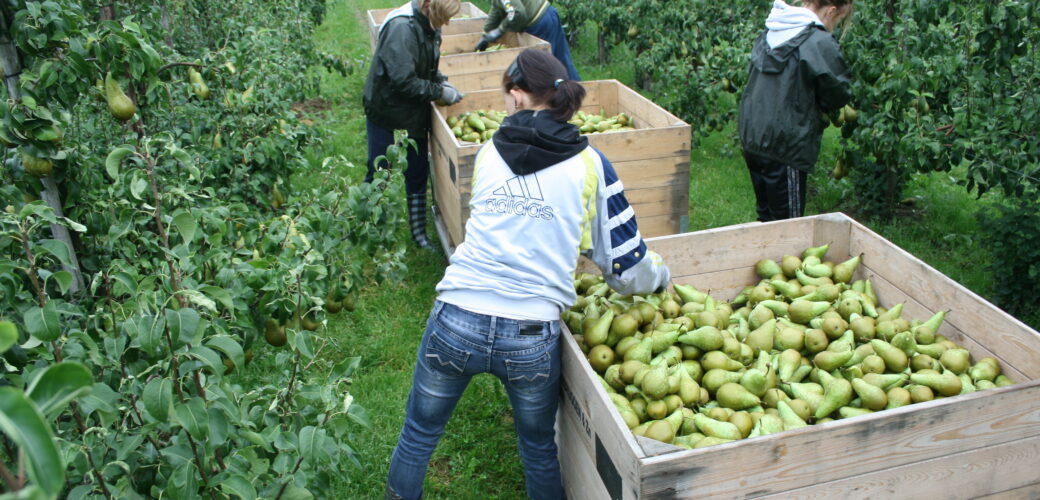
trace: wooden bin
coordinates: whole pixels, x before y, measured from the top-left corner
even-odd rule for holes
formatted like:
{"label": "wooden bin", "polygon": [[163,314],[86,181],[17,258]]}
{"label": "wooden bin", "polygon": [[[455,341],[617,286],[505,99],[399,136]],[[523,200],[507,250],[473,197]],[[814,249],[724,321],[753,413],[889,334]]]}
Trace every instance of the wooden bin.
{"label": "wooden bin", "polygon": [[550,52],[551,48],[548,42],[526,33],[505,33],[495,44],[503,44],[506,48],[492,51],[472,52],[482,35],[482,31],[442,36],[439,70],[448,77],[449,82],[464,93],[482,90],[501,89],[503,73],[521,51],[531,48]]}
{"label": "wooden bin", "polygon": [[975,359],[993,355],[1016,384],[700,449],[687,450],[633,435],[625,426],[574,340],[567,333],[563,349],[564,386],[558,422],[558,443],[568,499],[785,498],[979,498],[1040,498],[1040,334],[898,247],[843,214],[828,214],[769,223],[754,223],[651,239],[647,244],[663,256],[676,283],[691,284],[721,299],[732,299],[744,286],[758,281],[753,264],[760,258],[778,259],[785,254],[799,255],[803,248],[831,243],[828,259],[836,262],[863,252],[864,257],[855,278],[869,278],[883,306],[904,302],[903,317],[925,319],[940,309],[950,310],[938,332],[968,349]]}
{"label": "wooden bin", "polygon": [[[686,230],[688,215],[690,127],[680,119],[616,80],[582,81],[587,93],[582,109],[588,113],[598,113],[603,109],[609,116],[623,111],[634,120],[636,130],[587,135],[591,145],[601,151],[613,165],[625,187],[626,195],[635,212],[641,234],[645,237],[673,234]],[[465,99],[454,105],[445,107],[435,106],[430,146],[439,224],[446,234],[440,236],[448,250],[456,246],[463,240],[465,222],[469,214],[470,191],[474,161],[481,144],[458,141],[447,124],[446,117],[467,111],[483,109],[504,110],[504,93],[497,89],[468,93]]]}
{"label": "wooden bin", "polygon": [[[446,25],[441,28],[442,36],[453,35],[465,33],[482,33],[487,14],[470,2],[462,2],[459,13]],[[367,11],[368,27],[369,25],[371,47],[374,51],[377,43],[379,30],[385,19],[395,8],[372,9]]]}

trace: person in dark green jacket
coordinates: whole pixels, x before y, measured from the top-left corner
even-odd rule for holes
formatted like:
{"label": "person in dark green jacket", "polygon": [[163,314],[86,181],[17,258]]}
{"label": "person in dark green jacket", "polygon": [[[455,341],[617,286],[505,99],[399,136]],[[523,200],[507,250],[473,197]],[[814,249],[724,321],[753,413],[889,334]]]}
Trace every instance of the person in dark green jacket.
{"label": "person in dark green jacket", "polygon": [[804,0],[805,7],[792,7],[781,0],[775,0],[764,30],[753,44],[748,82],[740,101],[738,128],[745,159],[755,192],[757,217],[762,222],[804,216],[807,174],[813,169],[818,158],[823,130],[827,124],[820,115],[842,108],[851,98],[850,75],[832,31],[852,11],[852,0]]}
{"label": "person in dark green jacket", "polygon": [[[394,131],[404,129],[415,142],[418,148],[409,150],[407,158],[408,166],[404,173],[412,238],[420,248],[431,249],[426,230],[426,200],[429,175],[428,136],[431,125],[431,100],[453,105],[464,96],[447,81],[447,77],[438,71],[441,38],[440,30],[460,9],[459,0],[412,0],[388,14],[381,27],[363,93],[368,139],[368,157],[366,182],[371,182],[376,168],[376,158],[385,155],[388,146],[394,144]],[[378,167],[387,168],[386,162],[382,162]]]}
{"label": "person in dark green jacket", "polygon": [[482,51],[497,40],[506,32],[526,32],[549,43],[553,54],[566,68],[570,80],[580,81],[580,77],[572,61],[568,43],[558,13],[548,0],[491,0],[491,9],[484,27],[484,32],[474,51]]}

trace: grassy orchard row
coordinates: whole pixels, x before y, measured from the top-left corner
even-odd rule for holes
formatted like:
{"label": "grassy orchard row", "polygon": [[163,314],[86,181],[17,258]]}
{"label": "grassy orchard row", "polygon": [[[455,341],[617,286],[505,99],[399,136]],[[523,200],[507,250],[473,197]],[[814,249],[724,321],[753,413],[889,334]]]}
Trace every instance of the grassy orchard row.
{"label": "grassy orchard row", "polygon": [[673,284],[674,292],[626,297],[611,291],[599,276],[580,275],[575,283],[580,299],[563,317],[623,420],[634,433],[686,448],[698,448],[946,397],[1011,384],[994,357],[972,362],[969,351],[937,333],[946,312],[942,311],[925,320],[902,318],[902,304],[881,308],[869,280],[851,280],[862,256],[839,263],[824,260],[829,245],[805,249],[801,256],[787,255],[779,262],[768,259],[757,261],[755,268],[761,282],[747,286],[733,301],[719,301],[689,285]]}
{"label": "grassy orchard row", "polygon": [[[312,96],[307,68],[328,64],[344,69],[312,49],[307,11],[325,5],[317,1],[114,3],[114,20],[101,20],[96,5],[67,0],[41,3],[18,1],[1,9],[14,12],[11,36],[22,70],[16,84],[20,97],[4,101],[0,135],[4,139],[0,223],[0,341],[5,370],[0,405],[6,415],[20,415],[3,429],[13,445],[0,451],[0,464],[28,472],[28,481],[4,481],[6,490],[47,498],[162,496],[171,498],[236,497],[301,498],[328,488],[345,465],[358,462],[348,436],[368,420],[348,390],[357,357],[328,362],[321,353],[339,346],[312,330],[350,302],[353,291],[369,280],[399,277],[404,249],[393,232],[404,212],[398,179],[379,176],[374,183],[353,185],[339,175],[350,166],[337,157],[310,165],[303,152],[320,137],[289,106]],[[57,187],[65,217],[39,198],[49,182]],[[289,177],[305,173],[323,180],[310,189],[292,189]],[[73,233],[71,246],[50,237],[48,226],[65,226]],[[73,290],[72,257],[77,256],[85,287]],[[41,380],[58,402],[39,398]],[[403,162],[402,150],[391,150],[391,163]],[[24,158],[50,162],[43,172]]]}

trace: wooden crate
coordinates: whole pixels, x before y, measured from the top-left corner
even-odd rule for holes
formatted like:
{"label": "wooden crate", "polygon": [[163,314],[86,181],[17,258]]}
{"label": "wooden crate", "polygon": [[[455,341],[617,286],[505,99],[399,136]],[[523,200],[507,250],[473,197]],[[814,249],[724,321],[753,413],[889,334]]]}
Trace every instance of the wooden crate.
{"label": "wooden crate", "polygon": [[564,386],[558,421],[558,443],[568,499],[647,499],[759,497],[774,498],[915,498],[923,494],[935,498],[1040,498],[1040,334],[898,247],[843,214],[828,214],[769,223],[754,223],[651,239],[646,243],[664,257],[677,283],[694,285],[720,299],[732,299],[745,285],[758,282],[753,265],[758,259],[800,254],[803,248],[831,243],[828,259],[836,262],[863,252],[864,257],[855,277],[870,279],[883,306],[904,302],[903,317],[925,319],[940,309],[949,310],[939,332],[968,349],[975,359],[993,355],[1017,384],[898,408],[868,415],[695,450],[687,450],[633,435],[624,425],[571,335],[565,335],[563,351]]}
{"label": "wooden crate", "polygon": [[464,93],[482,90],[501,90],[503,73],[520,52],[530,48],[550,52],[551,48],[548,42],[526,33],[505,33],[497,42],[509,48],[492,51],[473,52],[473,49],[480,39],[482,32],[444,35],[442,39],[439,70],[448,77],[449,82]]}
{"label": "wooden crate", "polygon": [[[465,33],[482,33],[487,14],[471,2],[462,2],[459,13],[446,25],[441,28],[442,36],[453,35]],[[372,9],[367,11],[368,27],[369,25],[371,47],[374,51],[377,43],[379,30],[384,20],[395,8]]]}
{"label": "wooden crate", "polygon": [[[581,109],[589,113],[598,113],[603,109],[609,116],[623,111],[634,120],[636,130],[588,135],[590,144],[601,151],[611,161],[625,188],[626,195],[636,214],[641,234],[646,237],[673,234],[686,230],[688,214],[690,127],[677,117],[615,80],[581,82],[588,92]],[[469,214],[470,192],[474,160],[481,145],[458,141],[447,124],[446,117],[471,110],[486,109],[505,110],[504,94],[500,89],[468,93],[465,99],[452,106],[434,106],[430,147],[434,182],[434,194],[439,215],[447,232],[448,248],[456,246],[463,240],[465,222]]]}

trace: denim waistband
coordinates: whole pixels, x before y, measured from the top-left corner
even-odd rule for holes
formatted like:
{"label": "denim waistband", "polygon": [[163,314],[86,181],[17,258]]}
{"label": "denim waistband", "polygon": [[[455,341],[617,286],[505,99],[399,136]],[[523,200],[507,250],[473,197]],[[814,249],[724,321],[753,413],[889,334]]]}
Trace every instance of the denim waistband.
{"label": "denim waistband", "polygon": [[438,300],[435,304],[433,317],[446,326],[457,329],[482,332],[499,337],[512,338],[535,337],[543,337],[548,336],[558,329],[558,321],[521,320],[483,314],[467,310],[459,306]]}

